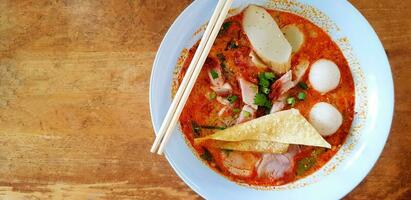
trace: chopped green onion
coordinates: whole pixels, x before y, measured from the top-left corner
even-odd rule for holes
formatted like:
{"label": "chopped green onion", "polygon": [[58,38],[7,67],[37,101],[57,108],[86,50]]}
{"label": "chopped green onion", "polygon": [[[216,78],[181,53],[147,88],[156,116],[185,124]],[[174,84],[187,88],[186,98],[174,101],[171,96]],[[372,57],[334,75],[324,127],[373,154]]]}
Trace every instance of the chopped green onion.
{"label": "chopped green onion", "polygon": [[201,130],[200,126],[194,121],[192,121],[191,123],[192,125],[192,129],[195,137],[196,135],[196,137],[200,136],[200,132]]}
{"label": "chopped green onion", "polygon": [[230,22],[227,22],[223,23],[222,28],[223,31],[226,31],[232,24],[232,22],[228,21]]}
{"label": "chopped green onion", "polygon": [[239,113],[241,110],[237,108],[234,108],[233,111],[235,113]]}
{"label": "chopped green onion", "polygon": [[268,94],[269,92],[270,83],[275,79],[275,75],[271,72],[263,72],[258,75],[259,80],[259,84],[263,93]]}
{"label": "chopped green onion", "polygon": [[304,89],[304,90],[308,89],[308,85],[307,84],[303,82],[299,82],[298,84],[300,88]]}
{"label": "chopped green onion", "polygon": [[206,149],[204,149],[204,153],[200,155],[201,158],[206,161],[212,161],[212,156],[210,152]]}
{"label": "chopped green onion", "polygon": [[306,96],[306,93],[302,92],[299,92],[297,96],[299,100],[305,100]]}
{"label": "chopped green onion", "polygon": [[213,70],[210,71],[211,75],[213,79],[217,79],[219,76],[217,72],[213,69]]}
{"label": "chopped green onion", "polygon": [[298,176],[302,176],[302,175],[316,164],[316,159],[312,157],[307,157],[303,159],[299,161],[298,160],[297,167],[297,174]]}
{"label": "chopped green onion", "polygon": [[317,157],[325,152],[327,150],[324,148],[319,147],[315,148],[311,153],[311,156],[316,157]]}
{"label": "chopped green onion", "polygon": [[214,92],[214,91],[210,93],[209,96],[210,99],[213,100],[215,99],[217,95],[216,92]]}
{"label": "chopped green onion", "polygon": [[227,97],[227,99],[232,105],[238,98],[238,97],[234,95],[230,95],[232,96]]}
{"label": "chopped green onion", "polygon": [[228,48],[230,49],[234,49],[238,48],[238,45],[235,41],[231,40],[228,44]]}
{"label": "chopped green onion", "polygon": [[271,80],[275,79],[275,77],[274,73],[270,72],[265,72],[263,73],[265,78],[269,80]]}
{"label": "chopped green onion", "polygon": [[262,92],[265,94],[269,94],[270,90],[269,88],[264,88],[266,87],[262,88]]}
{"label": "chopped green onion", "polygon": [[232,24],[232,22],[228,21],[230,22],[227,22],[223,23],[221,28],[219,32],[219,35],[226,33],[229,28]]}
{"label": "chopped green onion", "polygon": [[272,103],[269,100],[267,96],[270,92],[270,86],[273,81],[274,81],[275,77],[275,75],[271,72],[263,72],[259,74],[258,75],[259,80],[260,92],[255,96],[254,101],[254,103],[259,106],[265,107],[265,111],[267,112],[272,107]]}
{"label": "chopped green onion", "polygon": [[259,106],[270,107],[271,107],[271,104],[268,99],[266,95],[261,93],[259,93],[255,96],[254,101],[254,103]]}
{"label": "chopped green onion", "polygon": [[268,80],[264,78],[260,78],[259,81],[259,85],[263,88],[267,88],[271,85],[270,84],[269,80]]}
{"label": "chopped green onion", "polygon": [[222,130],[226,129],[226,127],[214,126],[200,126],[200,128],[207,129],[218,130]]}
{"label": "chopped green onion", "polygon": [[296,101],[297,100],[293,97],[289,97],[288,99],[287,97],[287,104],[291,105],[293,107],[295,105]]}
{"label": "chopped green onion", "polygon": [[195,138],[200,136],[201,129],[205,129],[218,130],[222,130],[226,129],[226,127],[214,126],[209,126],[207,125],[203,126],[199,125],[194,121],[191,122],[192,126],[192,129],[194,133]]}
{"label": "chopped green onion", "polygon": [[220,62],[225,62],[226,60],[225,56],[221,53],[219,53],[216,55]]}
{"label": "chopped green onion", "polygon": [[325,148],[321,148],[317,147],[311,152],[311,156],[298,161],[297,166],[297,175],[300,176],[305,175],[303,174],[315,165],[317,161],[317,157],[325,152],[326,150]]}
{"label": "chopped green onion", "polygon": [[244,116],[246,117],[250,117],[251,115],[251,113],[247,111],[243,111]]}
{"label": "chopped green onion", "polygon": [[227,156],[234,150],[228,149],[221,149],[226,155]]}
{"label": "chopped green onion", "polygon": [[221,64],[220,62],[220,66],[224,69],[222,70],[226,70],[226,64],[222,62]]}

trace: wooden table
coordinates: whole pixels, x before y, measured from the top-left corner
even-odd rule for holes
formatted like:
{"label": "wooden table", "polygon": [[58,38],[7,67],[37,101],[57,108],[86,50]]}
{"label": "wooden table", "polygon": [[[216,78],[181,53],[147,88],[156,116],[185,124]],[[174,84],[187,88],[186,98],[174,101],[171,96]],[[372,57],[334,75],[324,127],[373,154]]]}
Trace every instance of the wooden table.
{"label": "wooden table", "polygon": [[[160,42],[172,22],[183,9],[190,4],[191,0],[130,0],[126,1],[68,0],[0,0],[0,199],[201,199],[180,180],[164,158],[148,153],[153,139],[148,103],[149,79],[153,60]],[[411,136],[410,132],[411,110],[411,2],[407,0],[386,1],[370,0],[356,0],[352,3],[360,9],[377,31],[385,47],[391,62],[395,83],[396,103],[394,120],[390,137],[381,158],[368,176],[346,199],[411,199]]]}

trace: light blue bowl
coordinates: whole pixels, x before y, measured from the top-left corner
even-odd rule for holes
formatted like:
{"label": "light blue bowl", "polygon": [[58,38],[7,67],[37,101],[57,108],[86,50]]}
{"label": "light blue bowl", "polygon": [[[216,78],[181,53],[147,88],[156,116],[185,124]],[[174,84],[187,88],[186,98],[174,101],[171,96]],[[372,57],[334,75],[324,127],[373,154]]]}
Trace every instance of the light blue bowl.
{"label": "light blue bowl", "polygon": [[[392,76],[386,54],[376,34],[366,20],[349,2],[342,0],[337,1],[311,0],[292,1],[292,5],[278,1],[274,2],[265,0],[235,0],[232,8],[242,8],[251,3],[275,9],[280,9],[299,14],[309,19],[327,31],[333,39],[339,45],[347,59],[354,77],[356,93],[355,115],[352,129],[346,142],[336,156],[322,168],[313,174],[305,178],[283,186],[262,189],[237,184],[216,173],[200,161],[187,145],[179,129],[175,130],[166,148],[166,157],[173,168],[186,184],[203,197],[207,199],[307,199],[339,199],[351,191],[369,172],[377,160],[387,140],[392,120],[394,100]],[[182,50],[190,47],[200,38],[201,34],[193,35],[200,27],[208,21],[218,0],[196,0],[178,17],[169,30],[163,40],[157,54],[152,71],[150,85],[150,107],[153,126],[157,133],[171,102],[171,88],[173,72]]]}

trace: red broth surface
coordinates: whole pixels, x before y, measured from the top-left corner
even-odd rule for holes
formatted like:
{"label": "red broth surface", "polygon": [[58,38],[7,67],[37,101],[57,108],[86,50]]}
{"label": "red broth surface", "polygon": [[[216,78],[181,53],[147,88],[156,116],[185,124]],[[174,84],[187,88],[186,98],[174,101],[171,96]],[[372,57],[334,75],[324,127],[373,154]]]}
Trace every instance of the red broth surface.
{"label": "red broth surface", "polygon": [[[211,126],[224,127],[236,120],[239,114],[238,112],[244,105],[241,98],[241,92],[237,80],[240,76],[253,83],[258,85],[258,74],[269,69],[264,70],[254,66],[249,55],[252,49],[249,41],[242,28],[242,13],[227,19],[214,44],[182,113],[180,119],[182,130],[186,138],[193,147],[200,158],[204,160],[211,168],[228,178],[237,182],[260,186],[273,186],[286,184],[311,174],[323,166],[334,156],[346,139],[352,123],[354,112],[354,103],[355,96],[353,79],[348,64],[341,51],[328,35],[322,29],[300,16],[282,11],[268,10],[271,15],[280,27],[290,24],[296,24],[305,33],[305,42],[298,52],[292,55],[292,70],[301,59],[306,59],[312,64],[317,60],[323,58],[331,60],[337,64],[341,73],[341,81],[337,89],[322,95],[313,89],[308,80],[309,68],[301,81],[308,85],[308,89],[304,90],[299,87],[295,87],[289,91],[289,96],[294,96],[303,90],[307,95],[304,101],[298,101],[294,106],[307,120],[309,112],[313,105],[319,102],[327,102],[335,106],[343,116],[343,124],[335,134],[325,138],[332,146],[331,150],[318,147],[299,146],[300,151],[293,159],[293,170],[276,179],[257,177],[256,168],[250,176],[238,176],[233,174],[222,164],[224,158],[223,153],[233,153],[222,150],[194,144],[194,138],[202,137],[212,134],[218,130],[208,129],[195,130],[193,126]],[[216,65],[222,65],[224,78],[233,88],[233,93],[239,98],[233,104],[222,116],[218,116],[218,112],[224,107],[212,95],[208,70]],[[198,43],[190,49],[187,57],[177,77],[180,84],[197,48]],[[261,159],[262,153],[247,153],[251,160]],[[257,117],[265,114],[258,109]],[[287,105],[285,109],[290,109],[292,105]],[[230,44],[235,44],[233,48]]]}

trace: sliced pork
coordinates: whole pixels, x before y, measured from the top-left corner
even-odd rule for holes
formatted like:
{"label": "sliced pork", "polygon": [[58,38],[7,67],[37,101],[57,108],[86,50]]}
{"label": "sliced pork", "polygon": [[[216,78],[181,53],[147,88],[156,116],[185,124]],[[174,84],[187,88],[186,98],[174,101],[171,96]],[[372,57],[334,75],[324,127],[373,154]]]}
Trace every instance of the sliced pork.
{"label": "sliced pork", "polygon": [[224,83],[223,85],[219,86],[211,86],[210,88],[219,95],[228,95],[232,93],[232,88],[230,84],[228,83]]}
{"label": "sliced pork", "polygon": [[304,60],[302,61],[295,67],[294,72],[294,77],[295,77],[294,81],[293,81],[296,86],[301,80],[305,74],[309,66],[309,61],[305,60]]}
{"label": "sliced pork", "polygon": [[290,70],[279,79],[272,84],[271,89],[271,91],[269,95],[269,98],[273,100],[277,100],[281,95],[288,91],[295,86],[294,82],[292,80],[292,70]]}
{"label": "sliced pork", "polygon": [[270,114],[278,112],[284,109],[285,105],[286,105],[284,101],[275,101],[272,105],[272,107],[270,111]]}
{"label": "sliced pork", "polygon": [[236,124],[238,124],[254,119],[256,116],[256,109],[255,109],[252,107],[248,105],[244,105],[240,114],[240,115],[237,120]]}
{"label": "sliced pork", "polygon": [[226,167],[228,171],[234,175],[244,177],[251,176],[254,170],[256,165],[259,161],[259,157],[255,156],[253,153],[245,152],[234,151],[230,152],[221,152],[221,154],[223,158],[223,163],[224,167]]}
{"label": "sliced pork", "polygon": [[242,99],[244,103],[250,106],[255,109],[259,108],[258,107],[254,102],[254,99],[258,92],[258,86],[248,81],[241,77],[237,79],[238,80],[241,90]]}
{"label": "sliced pork", "polygon": [[227,109],[227,107],[223,107],[218,113],[219,118],[220,117],[223,116],[223,115]]}
{"label": "sliced pork", "polygon": [[249,81],[253,82],[254,83],[258,83],[258,78],[254,75],[260,72],[259,66],[258,68],[252,61],[252,58],[250,57],[251,49],[252,48],[246,47],[240,47],[234,51],[234,63],[242,77]]}
{"label": "sliced pork", "polygon": [[271,86],[271,91],[269,95],[269,97],[272,101],[276,101],[279,97],[287,92],[292,88],[296,86],[301,80],[305,74],[308,68],[309,64],[309,62],[305,60],[303,60],[295,67],[294,71],[294,75],[295,79],[293,81],[293,71],[291,70],[286,73]]}
{"label": "sliced pork", "polygon": [[208,73],[210,80],[211,85],[215,87],[222,86],[224,85],[224,78],[222,74],[222,70],[220,66],[218,65],[217,65],[210,69],[209,69]]}
{"label": "sliced pork", "polygon": [[230,103],[227,99],[220,96],[217,96],[216,100],[221,104],[226,106],[230,106]]}
{"label": "sliced pork", "polygon": [[291,145],[289,148],[288,152],[284,154],[263,154],[262,157],[261,161],[257,164],[257,173],[258,177],[264,178],[268,178],[277,179],[283,177],[287,172],[291,172],[294,166],[294,157],[299,151],[299,149],[297,145]]}
{"label": "sliced pork", "polygon": [[273,103],[272,107],[270,111],[270,114],[278,112],[282,110],[283,110],[286,105],[286,102],[287,96],[288,95],[284,94],[282,95],[276,100],[271,101],[273,102]]}

